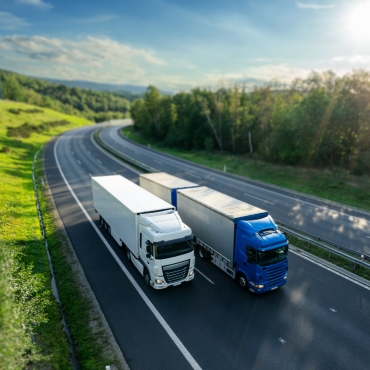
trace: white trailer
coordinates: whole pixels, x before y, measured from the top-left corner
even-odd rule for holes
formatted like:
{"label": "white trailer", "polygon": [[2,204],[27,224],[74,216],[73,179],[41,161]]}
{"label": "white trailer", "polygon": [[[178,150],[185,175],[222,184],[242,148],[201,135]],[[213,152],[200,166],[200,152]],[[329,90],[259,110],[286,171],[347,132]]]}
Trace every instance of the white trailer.
{"label": "white trailer", "polygon": [[160,198],[177,207],[177,190],[182,189],[198,187],[199,185],[189,181],[171,175],[164,172],[160,172],[156,173],[140,174],[140,186],[145,189],[154,194]]}
{"label": "white trailer", "polygon": [[194,269],[195,259],[192,244],[192,230],[183,223],[175,208],[175,207],[121,176],[110,176],[92,177],[93,206],[100,217],[100,221],[120,246],[125,247],[127,256],[145,278],[146,284],[156,289],[161,289],[194,279]]}

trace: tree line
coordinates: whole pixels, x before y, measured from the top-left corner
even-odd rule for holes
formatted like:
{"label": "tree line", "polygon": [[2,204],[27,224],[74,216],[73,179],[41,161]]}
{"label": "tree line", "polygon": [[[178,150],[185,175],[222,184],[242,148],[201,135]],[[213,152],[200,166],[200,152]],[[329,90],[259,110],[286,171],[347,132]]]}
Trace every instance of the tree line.
{"label": "tree line", "polygon": [[330,71],[320,73],[312,72],[307,79],[296,79],[289,85],[275,83],[248,91],[245,87],[236,85],[230,88],[221,88],[216,91],[196,88],[189,92],[181,92],[171,96],[162,96],[156,87],[149,86],[143,98],[135,101],[131,107],[131,116],[135,123],[134,127],[145,137],[169,147],[210,151],[217,150],[259,158],[275,163],[321,167],[341,167],[357,175],[370,174],[370,72],[363,70],[355,70],[341,77]]}
{"label": "tree line", "polygon": [[64,113],[81,116],[96,122],[100,122],[112,119],[116,119],[129,117],[130,103],[128,100],[114,93],[102,92],[78,88],[70,88],[64,85],[51,83],[43,80],[24,76],[11,72],[0,70],[0,90],[2,90],[3,98],[15,101],[23,102],[60,111]]}

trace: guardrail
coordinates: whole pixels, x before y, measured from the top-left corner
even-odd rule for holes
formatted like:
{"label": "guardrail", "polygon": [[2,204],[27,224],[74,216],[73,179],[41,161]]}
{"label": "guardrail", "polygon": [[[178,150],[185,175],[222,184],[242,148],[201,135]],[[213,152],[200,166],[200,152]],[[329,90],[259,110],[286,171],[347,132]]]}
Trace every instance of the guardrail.
{"label": "guardrail", "polygon": [[[370,264],[365,261],[370,261],[370,258],[358,252],[345,247],[336,243],[331,242],[308,233],[300,231],[295,231],[298,230],[287,226],[282,223],[275,220],[279,227],[279,229],[306,242],[310,244],[318,247],[336,255],[337,255],[354,263],[354,266],[359,265],[364,267],[370,269]],[[349,253],[359,256],[357,258],[348,254]],[[365,257],[362,261],[361,256]],[[347,252],[347,253],[340,251],[342,250]]]}
{"label": "guardrail", "polygon": [[94,138],[97,143],[106,150],[115,156],[135,166],[148,172],[158,172],[158,170],[141,162],[140,162],[125,154],[118,151],[107,144],[100,138],[100,132],[106,127],[103,127],[98,130],[94,132]]}
{"label": "guardrail", "polygon": [[[337,255],[354,263],[354,268],[356,264],[364,267],[370,269],[370,263],[365,262],[370,260],[370,256],[367,256],[351,249],[317,236],[300,230],[275,220],[280,229],[285,232],[300,239],[325,250],[329,252]],[[94,138],[96,142],[109,152],[121,159],[130,163],[139,168],[143,169],[148,172],[158,172],[158,170],[132,158],[132,157],[122,153],[106,144],[100,137],[100,132],[106,127],[104,127],[94,132]],[[349,255],[348,253],[358,256],[358,258]],[[364,260],[360,259],[363,255]]]}

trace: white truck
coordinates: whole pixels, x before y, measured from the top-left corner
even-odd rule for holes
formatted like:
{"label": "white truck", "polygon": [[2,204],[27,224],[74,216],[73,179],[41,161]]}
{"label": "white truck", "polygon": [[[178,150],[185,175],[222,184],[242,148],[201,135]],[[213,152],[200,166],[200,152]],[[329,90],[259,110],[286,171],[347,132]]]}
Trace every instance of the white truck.
{"label": "white truck", "polygon": [[135,266],[144,277],[146,284],[156,289],[161,289],[171,286],[175,286],[193,279],[195,260],[192,244],[192,230],[183,223],[174,206],[166,202],[130,181],[119,175],[114,176],[106,176],[92,177],[92,185],[93,207],[100,217],[100,222],[107,230],[119,245],[126,248],[127,258],[132,261]]}

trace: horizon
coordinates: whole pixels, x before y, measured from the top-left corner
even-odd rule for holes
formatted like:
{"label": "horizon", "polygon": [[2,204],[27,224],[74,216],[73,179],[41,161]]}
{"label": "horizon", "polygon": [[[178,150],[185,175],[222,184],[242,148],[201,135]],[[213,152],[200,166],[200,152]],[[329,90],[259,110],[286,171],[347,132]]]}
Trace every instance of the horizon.
{"label": "horizon", "polygon": [[123,4],[117,0],[108,0],[103,4],[95,0],[86,3],[82,1],[40,0],[0,0],[0,68],[33,77],[69,81],[83,81],[102,84],[147,86],[152,85],[167,91],[189,90],[194,87],[211,88],[238,83],[253,86],[247,82],[252,79],[263,82],[278,81],[289,85],[295,78],[307,78],[312,71],[320,73],[329,70],[340,76],[356,69],[368,69],[370,60],[370,28],[366,16],[370,11],[370,3],[362,1],[348,2],[343,0],[322,2],[281,0],[277,2],[270,0],[264,3],[217,0],[199,3],[191,0],[142,0],[133,4]]}

